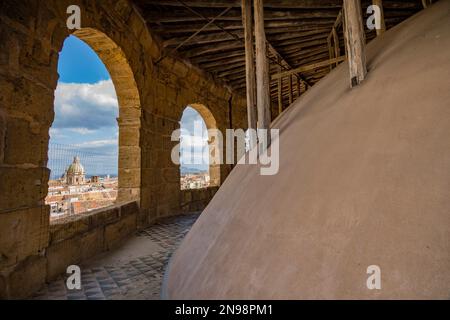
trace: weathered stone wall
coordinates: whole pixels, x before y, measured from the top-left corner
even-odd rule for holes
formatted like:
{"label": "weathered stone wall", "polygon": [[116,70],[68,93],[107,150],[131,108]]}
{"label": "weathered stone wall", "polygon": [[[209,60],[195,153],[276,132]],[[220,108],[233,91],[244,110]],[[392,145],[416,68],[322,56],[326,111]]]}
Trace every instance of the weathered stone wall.
{"label": "weathered stone wall", "polygon": [[[136,230],[138,212],[138,206],[136,202],[131,202],[99,210],[77,216],[59,220],[51,224],[46,234],[42,233],[48,243],[48,247],[41,254],[27,257],[22,254],[17,265],[2,272],[0,276],[0,298],[17,297],[24,297],[37,290],[44,282],[53,280],[58,276],[66,272],[68,266],[79,263],[99,253],[113,249]],[[33,246],[33,241],[27,242],[25,236],[23,241]],[[29,223],[40,224],[30,220]],[[13,241],[18,239],[10,239]]]}
{"label": "weathered stone wall", "polygon": [[[67,6],[75,4],[80,6],[83,29],[74,33],[95,50],[108,68],[115,86],[119,102],[119,201],[140,200],[140,205],[136,223],[142,226],[158,218],[178,213],[191,208],[201,209],[214,194],[210,191],[189,197],[180,190],[179,168],[170,161],[170,152],[175,143],[170,138],[172,131],[178,127],[184,107],[193,103],[205,105],[213,116],[218,128],[222,130],[231,126],[246,129],[245,100],[193,67],[172,58],[163,59],[158,65],[154,63],[162,55],[158,43],[134,9],[126,0],[76,0],[18,1],[7,0],[0,3],[0,296],[18,297],[28,294],[40,286],[46,279],[61,271],[62,267],[56,263],[60,244],[55,243],[54,232],[49,233],[49,208],[43,204],[48,188],[49,171],[46,166],[50,127],[54,118],[53,101],[58,78],[57,69],[58,57],[64,41],[71,31],[66,28]],[[110,245],[108,238],[98,239],[96,232],[63,240],[67,247],[77,246],[84,239],[92,244],[89,248],[91,253]],[[225,179],[231,166],[220,166],[220,179]],[[86,253],[75,253],[76,258],[81,257]],[[104,237],[109,233],[105,228]]]}
{"label": "weathered stone wall", "polygon": [[181,190],[181,197],[180,201],[181,205],[181,209],[183,213],[187,213],[199,211],[203,210],[207,205],[217,191],[219,187],[210,187],[210,188],[187,190]]}
{"label": "weathered stone wall", "polygon": [[101,252],[115,248],[121,241],[130,235],[136,230],[138,207],[136,202],[132,202],[121,205],[119,205],[106,209],[102,209],[85,214],[81,214],[79,218],[73,219],[65,219],[52,224],[50,228],[49,246],[46,251],[47,267],[47,280],[52,280],[60,274],[65,272],[67,267],[72,264],[77,264]]}

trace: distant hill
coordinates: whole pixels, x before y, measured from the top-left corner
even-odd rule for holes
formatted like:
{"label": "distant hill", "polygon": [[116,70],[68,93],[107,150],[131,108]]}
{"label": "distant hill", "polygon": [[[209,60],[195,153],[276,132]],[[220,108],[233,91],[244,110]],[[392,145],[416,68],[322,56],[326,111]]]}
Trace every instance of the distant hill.
{"label": "distant hill", "polygon": [[208,169],[202,168],[186,167],[182,166],[180,170],[181,174],[181,175],[192,174],[196,174],[207,173],[208,171]]}

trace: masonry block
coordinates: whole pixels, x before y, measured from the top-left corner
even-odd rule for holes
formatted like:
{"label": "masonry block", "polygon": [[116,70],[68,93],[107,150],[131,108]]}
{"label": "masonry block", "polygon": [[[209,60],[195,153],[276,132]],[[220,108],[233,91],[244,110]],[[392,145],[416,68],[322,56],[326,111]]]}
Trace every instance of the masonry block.
{"label": "masonry block", "polygon": [[109,225],[105,227],[105,233],[104,237],[105,241],[104,246],[105,244],[104,250],[110,250],[114,248],[119,244],[127,237],[131,235],[136,229],[137,219],[137,215],[135,214],[123,218],[119,222]]}
{"label": "masonry block", "polygon": [[49,212],[47,206],[26,209],[5,213],[0,213],[0,268],[15,265],[29,256],[38,254],[43,249],[47,247],[49,239]]}
{"label": "masonry block", "polygon": [[46,258],[42,256],[31,256],[20,263],[11,271],[7,273],[0,273],[0,299],[23,299],[29,297],[31,293],[35,292],[41,288],[44,284],[46,279]]}
{"label": "masonry block", "polygon": [[132,127],[122,126],[119,131],[119,146],[123,147],[130,146],[138,146],[139,144],[139,136],[140,138],[139,132],[139,128],[135,127]]}
{"label": "masonry block", "polygon": [[0,189],[0,212],[3,210],[8,210],[26,207],[35,207],[42,204],[44,198],[47,193],[47,186],[49,175],[49,170],[46,168],[30,168],[26,167],[22,168],[12,167],[0,167],[0,174],[1,178]]}
{"label": "masonry block", "polygon": [[89,216],[89,225],[90,229],[99,228],[97,227],[102,227],[109,224],[114,223],[120,220],[120,207],[118,206],[112,206],[114,207],[103,208],[92,212]]}
{"label": "masonry block", "polygon": [[88,218],[83,217],[72,221],[59,221],[53,222],[50,226],[50,244],[54,244],[63,240],[69,239],[77,235],[84,233],[88,231],[90,227],[90,222]]}
{"label": "masonry block", "polygon": [[173,167],[171,168],[167,168],[162,170],[162,172],[164,179],[167,183],[180,183],[180,171],[178,167]]}
{"label": "masonry block", "polygon": [[54,98],[54,92],[50,88],[46,89],[32,81],[23,77],[13,78],[0,75],[0,91],[2,94],[0,98],[0,107],[5,109],[9,113],[13,114],[17,117],[21,116],[25,117],[29,117],[28,120],[33,120],[39,123],[43,126],[50,126],[54,119],[54,110],[53,106]]}
{"label": "masonry block", "polygon": [[104,228],[96,228],[86,233],[81,236],[80,243],[82,248],[81,252],[81,256],[80,258],[82,262],[102,252],[104,248]]}
{"label": "masonry block", "polygon": [[133,146],[129,147],[121,146],[119,148],[119,167],[124,168],[131,169],[135,169],[140,168],[141,162],[141,149],[138,147]]}
{"label": "masonry block", "polygon": [[119,166],[119,177],[120,175],[119,184],[119,188],[127,188],[140,187],[140,169],[128,169],[120,168]]}
{"label": "masonry block", "polygon": [[139,213],[139,208],[137,202],[133,201],[134,202],[124,203],[126,204],[121,204],[120,209],[120,214],[121,218],[128,217],[126,216],[133,215]]}
{"label": "masonry block", "polygon": [[[7,120],[5,145],[4,154],[4,162],[7,164],[32,164],[38,166],[44,164],[42,159],[47,159],[47,148],[49,136],[45,130],[43,134],[34,130],[30,122],[23,119],[9,117]],[[19,146],[24,146],[25,144],[28,148],[22,148]]]}
{"label": "masonry block", "polygon": [[81,237],[76,237],[69,239],[65,240],[52,245],[48,248],[46,252],[47,262],[47,281],[50,281],[54,279],[59,275],[66,272],[68,266],[75,264],[78,264],[81,260]]}

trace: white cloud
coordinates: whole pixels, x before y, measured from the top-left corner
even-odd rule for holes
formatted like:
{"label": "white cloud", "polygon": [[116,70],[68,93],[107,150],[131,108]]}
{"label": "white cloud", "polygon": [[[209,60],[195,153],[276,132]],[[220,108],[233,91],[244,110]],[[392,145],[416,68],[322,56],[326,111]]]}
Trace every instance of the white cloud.
{"label": "white cloud", "polygon": [[113,139],[106,139],[104,140],[98,140],[83,142],[75,145],[78,147],[83,148],[95,148],[109,146],[113,146],[117,145],[117,140]]}
{"label": "white cloud", "polygon": [[61,129],[55,128],[50,128],[49,134],[51,138],[65,138],[66,136]]}
{"label": "white cloud", "polygon": [[206,137],[198,136],[194,136],[187,134],[182,134],[181,137],[181,146],[201,147],[207,146],[208,144],[208,138]]}
{"label": "white cloud", "polygon": [[87,135],[92,134],[96,132],[96,130],[92,130],[87,128],[70,128],[69,131],[82,135]]}
{"label": "white cloud", "polygon": [[77,130],[93,130],[108,127],[117,126],[118,104],[114,86],[111,80],[107,80],[92,84],[64,83],[59,83],[55,92],[55,121],[53,125],[54,128],[69,128]]}

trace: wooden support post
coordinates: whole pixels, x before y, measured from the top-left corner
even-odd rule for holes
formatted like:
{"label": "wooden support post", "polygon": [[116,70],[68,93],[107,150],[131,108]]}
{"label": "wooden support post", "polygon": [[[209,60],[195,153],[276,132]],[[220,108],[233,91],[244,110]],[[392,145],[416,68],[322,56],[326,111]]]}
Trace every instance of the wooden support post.
{"label": "wooden support post", "polygon": [[385,32],[386,30],[383,7],[382,0],[373,0],[373,5],[375,5],[379,7],[380,11],[380,29],[376,29],[376,33],[378,37],[379,36]]}
{"label": "wooden support post", "polygon": [[[263,0],[254,0],[255,30],[256,56],[256,72],[257,94],[258,127],[258,129],[269,129],[270,127],[271,118],[270,105],[271,105],[270,96],[269,67],[266,52],[266,39],[264,27],[264,13]],[[270,133],[267,134],[267,145],[270,145]]]}
{"label": "wooden support post", "polygon": [[[282,78],[280,78],[277,80],[278,90],[278,112],[280,115],[283,111],[283,106],[282,89]],[[281,72],[281,67],[279,67],[279,72]]]}
{"label": "wooden support post", "polygon": [[292,79],[292,75],[290,75],[288,79],[289,80],[288,84],[289,96],[289,104],[290,106],[293,102],[293,92]]}
{"label": "wooden support post", "polygon": [[[301,95],[301,82],[299,78],[297,78],[297,82],[298,88],[297,87],[298,93],[298,99]],[[306,89],[306,83],[305,85],[305,91]]]}
{"label": "wooden support post", "polygon": [[[248,129],[256,129],[256,86],[255,73],[254,56],[253,35],[253,31],[252,24],[253,26],[252,11],[252,0],[242,0],[242,17],[244,29],[245,47],[245,55],[246,77],[247,112],[248,120]],[[253,135],[250,135],[250,149],[256,146],[257,141],[253,141]]]}
{"label": "wooden support post", "polygon": [[[331,38],[329,38],[331,37],[327,38],[327,42],[329,54],[329,59],[333,59],[334,57],[334,55],[331,42]],[[329,68],[330,70],[330,72],[333,68],[334,67],[330,64]]]}
{"label": "wooden support post", "polygon": [[[338,34],[337,33],[336,28],[333,27],[332,32],[333,39],[334,45],[334,57],[340,57],[340,50]],[[337,61],[335,66],[337,67],[338,63]]]}
{"label": "wooden support post", "polygon": [[365,79],[367,72],[366,64],[365,41],[365,35],[363,27],[361,4],[360,0],[344,0],[345,29],[344,31],[346,35],[347,57],[349,66],[349,70],[351,87],[355,87]]}

